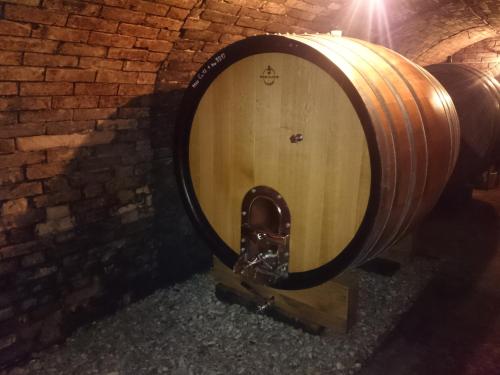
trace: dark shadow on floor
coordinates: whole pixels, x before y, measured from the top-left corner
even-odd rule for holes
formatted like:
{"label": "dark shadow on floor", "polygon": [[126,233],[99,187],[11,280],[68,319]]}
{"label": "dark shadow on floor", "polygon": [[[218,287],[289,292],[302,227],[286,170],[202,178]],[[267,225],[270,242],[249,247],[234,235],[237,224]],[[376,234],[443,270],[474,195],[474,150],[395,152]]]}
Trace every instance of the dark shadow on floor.
{"label": "dark shadow on floor", "polygon": [[409,312],[404,315],[399,324],[375,353],[360,373],[364,375],[381,374],[387,375],[454,374],[500,374],[500,258],[498,238],[500,203],[500,190],[474,193],[475,198],[460,208],[454,210],[438,208],[422,223],[416,234],[415,250],[418,255],[442,259],[442,264],[436,276],[424,290]]}

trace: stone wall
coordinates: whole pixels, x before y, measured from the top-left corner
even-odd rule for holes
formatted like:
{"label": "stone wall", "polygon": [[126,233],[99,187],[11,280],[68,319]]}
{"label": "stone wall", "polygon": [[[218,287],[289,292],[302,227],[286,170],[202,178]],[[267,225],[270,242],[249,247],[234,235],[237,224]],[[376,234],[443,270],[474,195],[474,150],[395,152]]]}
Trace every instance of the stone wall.
{"label": "stone wall", "polygon": [[[354,1],[332,0],[149,0],[0,0],[0,294],[0,366],[4,366],[65,337],[73,328],[102,314],[124,305],[163,285],[186,277],[209,266],[209,253],[191,227],[182,207],[175,184],[172,161],[172,135],[177,109],[185,86],[193,74],[210,55],[227,44],[248,36],[269,32],[323,32],[337,28],[345,29],[347,35],[359,36],[389,44],[384,38],[385,26],[366,31],[366,22],[349,22],[366,19],[366,7],[353,7]],[[458,35],[482,22],[477,40],[495,33],[494,17],[481,15],[495,6],[496,1],[484,1],[456,8],[455,2],[443,1],[440,7],[433,1],[388,1],[387,12],[395,35],[390,45],[412,57],[426,56],[425,61],[440,62],[446,55],[428,53],[447,46],[451,35]],[[429,12],[437,15],[433,20],[434,28],[425,28]]]}
{"label": "stone wall", "polygon": [[462,63],[470,65],[482,71],[487,72],[499,79],[500,79],[500,37],[489,38],[461,50],[452,56],[452,61],[458,63]]}

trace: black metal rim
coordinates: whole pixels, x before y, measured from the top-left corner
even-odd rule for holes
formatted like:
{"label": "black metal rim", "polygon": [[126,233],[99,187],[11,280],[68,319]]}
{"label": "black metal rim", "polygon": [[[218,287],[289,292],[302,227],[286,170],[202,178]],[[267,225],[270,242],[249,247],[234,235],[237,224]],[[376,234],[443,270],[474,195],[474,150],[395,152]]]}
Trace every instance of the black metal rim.
{"label": "black metal rim", "polygon": [[198,72],[190,83],[184,95],[178,116],[175,134],[174,160],[177,180],[188,214],[198,230],[207,241],[215,254],[226,266],[232,268],[238,256],[216,233],[205,216],[196,197],[189,170],[189,140],[192,123],[200,100],[212,82],[227,68],[239,60],[255,54],[275,52],[294,55],[314,63],[332,76],[345,91],[355,108],[363,126],[370,154],[371,174],[372,181],[369,201],[365,216],[356,235],[341,253],[334,259],[318,268],[303,272],[289,273],[289,278],[272,287],[291,290],[314,287],[338,275],[348,268],[358,255],[372,227],[379,206],[381,170],[380,159],[374,131],[367,108],[352,82],[324,55],[308,45],[280,35],[263,35],[248,38],[230,45],[212,56]]}

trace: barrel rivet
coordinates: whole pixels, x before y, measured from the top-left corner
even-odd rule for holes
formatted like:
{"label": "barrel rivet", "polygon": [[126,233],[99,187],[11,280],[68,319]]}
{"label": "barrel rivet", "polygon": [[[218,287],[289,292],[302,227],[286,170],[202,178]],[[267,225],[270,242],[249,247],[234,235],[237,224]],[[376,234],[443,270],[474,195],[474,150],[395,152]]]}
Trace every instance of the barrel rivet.
{"label": "barrel rivet", "polygon": [[282,196],[278,194],[277,197],[277,199],[282,199]]}
{"label": "barrel rivet", "polygon": [[247,212],[246,211],[242,211],[242,216],[246,216],[247,214]]}
{"label": "barrel rivet", "polygon": [[246,248],[245,247],[241,247],[241,252],[247,251],[246,250]]}
{"label": "barrel rivet", "polygon": [[245,243],[246,241],[245,237],[244,239],[243,237],[241,240],[241,243]]}
{"label": "barrel rivet", "polygon": [[256,189],[252,189],[251,191],[252,193],[256,193]]}
{"label": "barrel rivet", "polygon": [[291,224],[290,226],[290,223],[286,223],[285,226],[286,228],[290,228]]}

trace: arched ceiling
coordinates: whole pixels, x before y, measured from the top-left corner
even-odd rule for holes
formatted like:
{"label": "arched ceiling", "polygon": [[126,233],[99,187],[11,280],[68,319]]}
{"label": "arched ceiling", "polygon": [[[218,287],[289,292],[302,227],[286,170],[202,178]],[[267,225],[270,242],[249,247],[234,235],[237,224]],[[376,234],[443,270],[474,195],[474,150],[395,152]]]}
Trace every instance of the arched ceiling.
{"label": "arched ceiling", "polygon": [[173,33],[174,46],[160,74],[160,79],[164,84],[184,85],[195,70],[214,52],[230,43],[248,36],[267,32],[278,33],[326,32],[335,29],[343,30],[344,35],[361,38],[385,45],[423,65],[445,61],[447,57],[452,55],[472,44],[500,35],[500,0],[274,0],[268,1],[246,0],[183,0],[184,6],[190,10],[180,22],[177,35]]}

